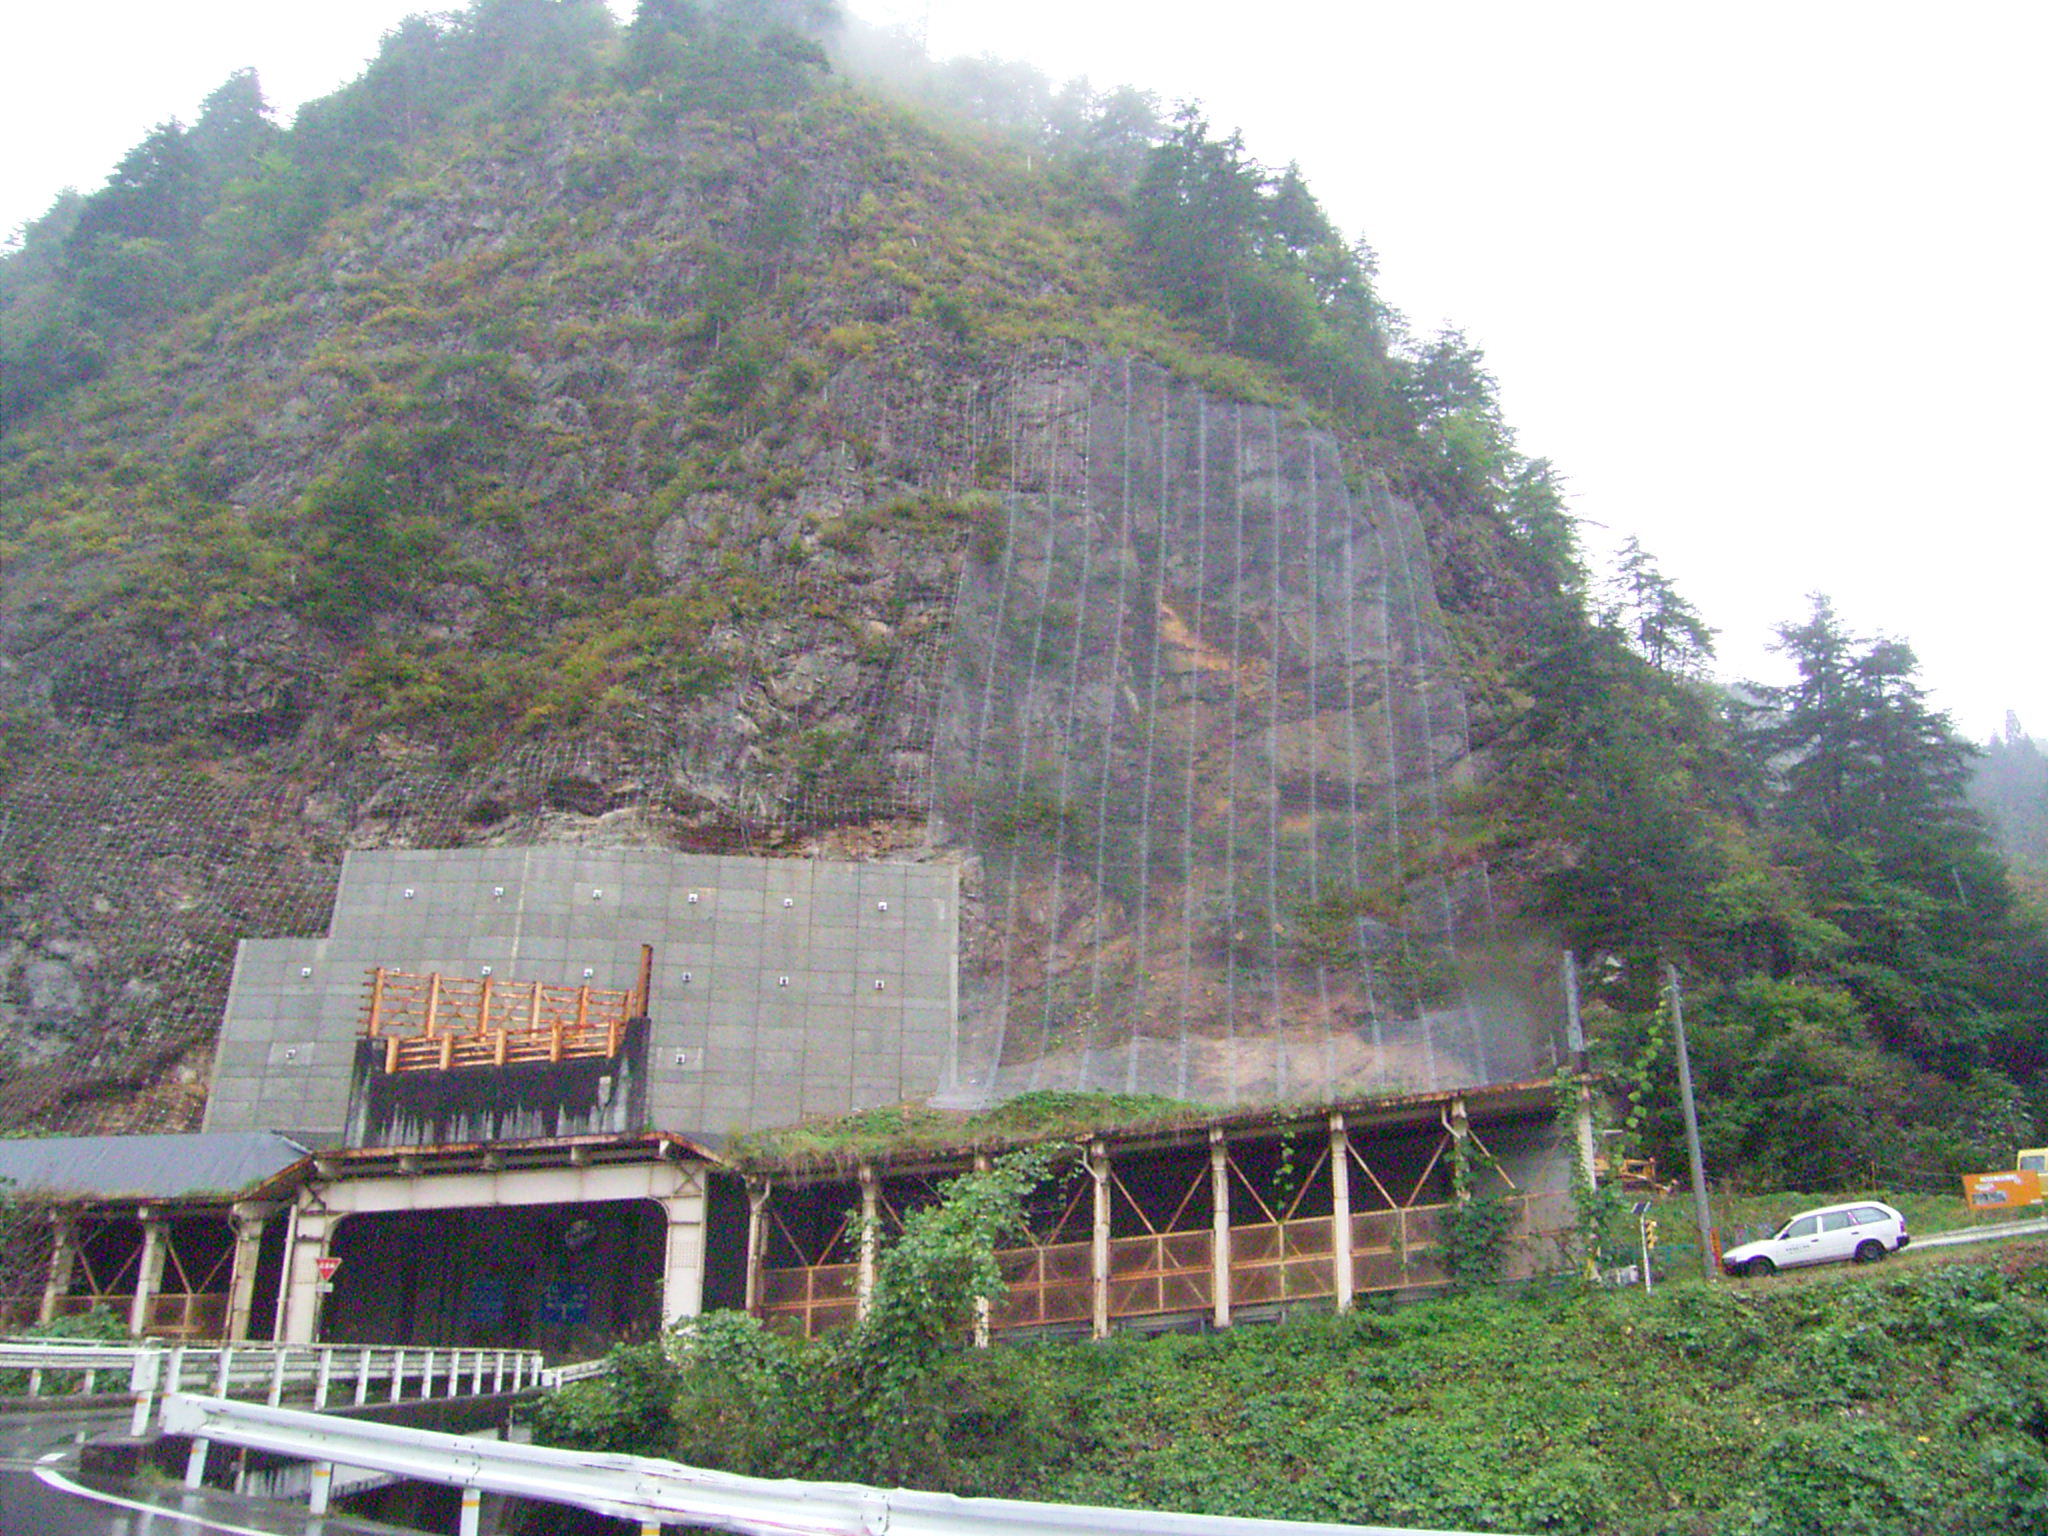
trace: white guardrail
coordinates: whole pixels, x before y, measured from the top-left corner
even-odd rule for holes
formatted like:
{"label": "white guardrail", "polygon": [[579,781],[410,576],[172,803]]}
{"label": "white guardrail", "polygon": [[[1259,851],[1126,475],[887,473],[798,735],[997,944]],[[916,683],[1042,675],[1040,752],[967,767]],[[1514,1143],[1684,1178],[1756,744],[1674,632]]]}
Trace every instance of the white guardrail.
{"label": "white guardrail", "polygon": [[315,1409],[521,1391],[558,1382],[538,1351],[346,1345],[288,1345],[253,1343],[213,1346],[124,1345],[74,1341],[0,1339],[0,1370],[28,1371],[31,1398],[74,1392],[91,1396],[103,1378],[122,1380],[133,1402],[131,1435],[146,1434],[157,1397],[209,1386],[215,1397],[255,1396],[276,1407],[288,1396],[309,1399]]}
{"label": "white guardrail", "polygon": [[1402,1531],[1386,1527],[1281,1521],[990,1499],[843,1484],[749,1478],[656,1459],[555,1449],[466,1436],[454,1436],[225,1399],[181,1394],[163,1400],[164,1431],[314,1462],[310,1514],[324,1514],[335,1465],[462,1488],[460,1536],[477,1536],[481,1495],[487,1492],[579,1507],[655,1529],[664,1524],[690,1524],[757,1536],[1041,1536],[1099,1533],[1126,1536],[1469,1536],[1465,1533]]}

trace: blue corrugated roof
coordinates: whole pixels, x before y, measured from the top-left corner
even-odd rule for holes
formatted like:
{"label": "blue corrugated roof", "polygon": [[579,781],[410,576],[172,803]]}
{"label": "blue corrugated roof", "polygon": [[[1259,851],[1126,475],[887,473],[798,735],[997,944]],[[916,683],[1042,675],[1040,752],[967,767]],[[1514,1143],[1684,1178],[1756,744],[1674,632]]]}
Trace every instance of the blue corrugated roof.
{"label": "blue corrugated roof", "polygon": [[189,1196],[233,1196],[272,1176],[307,1155],[322,1138],[296,1140],[279,1132],[264,1132],[36,1138],[0,1141],[0,1177],[16,1192],[65,1197],[167,1199]]}

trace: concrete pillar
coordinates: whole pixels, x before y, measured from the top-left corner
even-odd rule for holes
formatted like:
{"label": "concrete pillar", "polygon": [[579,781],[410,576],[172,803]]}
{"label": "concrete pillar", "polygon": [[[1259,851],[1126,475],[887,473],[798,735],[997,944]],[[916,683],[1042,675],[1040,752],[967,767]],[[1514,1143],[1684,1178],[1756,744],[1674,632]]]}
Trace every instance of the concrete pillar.
{"label": "concrete pillar", "polygon": [[239,1342],[250,1337],[254,1296],[262,1240],[269,1221],[280,1207],[273,1203],[239,1202],[230,1209],[235,1235],[235,1244],[231,1268],[230,1301],[227,1323],[227,1339]]}
{"label": "concrete pillar", "polygon": [[745,1277],[745,1311],[751,1315],[758,1311],[761,1297],[761,1276],[765,1261],[768,1235],[767,1206],[772,1193],[772,1182],[765,1177],[749,1176],[746,1182],[749,1209]]}
{"label": "concrete pillar", "polygon": [[1109,1159],[1106,1144],[1099,1138],[1090,1145],[1088,1163],[1093,1183],[1093,1215],[1091,1261],[1091,1330],[1094,1338],[1106,1338],[1109,1333],[1109,1278],[1111,1243],[1112,1209]]}
{"label": "concrete pillar", "polygon": [[877,1265],[879,1234],[879,1182],[872,1164],[864,1162],[859,1165],[860,1219],[857,1295],[858,1315],[864,1319],[870,1307]]}
{"label": "concrete pillar", "polygon": [[1329,1114],[1329,1156],[1333,1196],[1332,1228],[1333,1280],[1336,1310],[1341,1313],[1352,1311],[1354,1303],[1355,1281],[1351,1210],[1350,1153],[1345,1118],[1339,1110]]}
{"label": "concrete pillar", "polygon": [[[1451,1150],[1454,1170],[1463,1166],[1464,1144],[1469,1134],[1469,1118],[1465,1100],[1461,1096],[1452,1098],[1445,1123],[1453,1142]],[[1469,1190],[1460,1177],[1454,1198],[1460,1203],[1464,1203],[1469,1197]]]}
{"label": "concrete pillar", "polygon": [[142,1223],[142,1245],[137,1265],[136,1286],[129,1317],[130,1337],[141,1338],[147,1329],[152,1301],[161,1285],[165,1261],[167,1225],[160,1213],[145,1207],[137,1211],[138,1220]]}
{"label": "concrete pillar", "polygon": [[[988,1296],[975,1296],[973,1307],[972,1339],[974,1347],[984,1349],[990,1346],[992,1334],[992,1309]],[[973,1165],[976,1172],[985,1174],[992,1169],[992,1160],[986,1152],[976,1152]]]}
{"label": "concrete pillar", "polygon": [[54,1230],[53,1244],[47,1278],[38,1312],[38,1321],[46,1324],[56,1317],[61,1298],[68,1294],[72,1282],[78,1250],[75,1216],[67,1212],[56,1216],[53,1221]]}
{"label": "concrete pillar", "polygon": [[678,1169],[674,1192],[660,1201],[667,1218],[662,1289],[662,1315],[665,1322],[699,1315],[703,1309],[703,1285],[705,1254],[705,1189],[703,1173],[692,1169]]}
{"label": "concrete pillar", "polygon": [[1597,1152],[1590,1083],[1582,1078],[1577,1088],[1577,1107],[1574,1117],[1579,1156],[1588,1187],[1598,1188],[1596,1161]]}
{"label": "concrete pillar", "polygon": [[302,1203],[294,1210],[280,1290],[280,1325],[275,1335],[279,1343],[310,1344],[319,1339],[322,1299],[317,1261],[327,1254],[333,1229],[338,1225],[339,1215],[323,1207],[315,1208]]}
{"label": "concrete pillar", "polygon": [[1217,1328],[1229,1327],[1231,1317],[1229,1159],[1228,1145],[1222,1130],[1213,1126],[1210,1132],[1212,1214],[1212,1275],[1213,1297],[1212,1321]]}

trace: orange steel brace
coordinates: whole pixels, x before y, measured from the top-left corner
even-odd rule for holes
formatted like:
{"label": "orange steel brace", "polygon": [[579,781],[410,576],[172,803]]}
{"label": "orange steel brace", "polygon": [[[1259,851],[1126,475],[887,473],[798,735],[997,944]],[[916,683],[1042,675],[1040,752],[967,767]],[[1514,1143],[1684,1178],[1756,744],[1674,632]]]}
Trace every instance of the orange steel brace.
{"label": "orange steel brace", "polygon": [[430,1039],[435,1037],[440,998],[441,976],[437,971],[429,976],[428,992],[423,1036]]}
{"label": "orange steel brace", "polygon": [[378,1038],[381,1026],[381,1008],[383,997],[385,971],[383,967],[376,967],[372,973],[373,977],[367,1031],[367,1038],[373,1039]]}

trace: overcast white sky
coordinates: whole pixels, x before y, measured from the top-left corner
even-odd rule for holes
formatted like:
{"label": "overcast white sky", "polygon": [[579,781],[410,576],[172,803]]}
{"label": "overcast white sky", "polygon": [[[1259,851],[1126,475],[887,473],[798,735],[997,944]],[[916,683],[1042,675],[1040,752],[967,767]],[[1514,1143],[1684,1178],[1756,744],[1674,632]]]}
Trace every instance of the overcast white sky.
{"label": "overcast white sky", "polygon": [[[1853,628],[1910,639],[1939,702],[1980,739],[2010,710],[2048,737],[2038,613],[2048,507],[2032,463],[2048,393],[2048,273],[2045,269],[2048,5],[1847,3],[1573,4],[1271,0],[1227,7],[1194,0],[850,0],[856,15],[926,27],[934,55],[991,52],[1047,71],[1201,100],[1217,128],[1240,127],[1261,159],[1298,162],[1335,220],[1379,251],[1382,293],[1423,333],[1448,320],[1485,351],[1524,451],[1558,463],[1595,547],[1636,534],[1719,630],[1726,675],[1775,678],[1768,632],[1824,589]],[[10,17],[0,114],[0,229],[36,215],[63,184],[92,188],[154,121],[182,116],[235,67],[254,64],[281,114],[355,74],[390,24],[421,5],[386,0],[303,7],[270,0],[109,1],[80,11],[40,5]]]}

